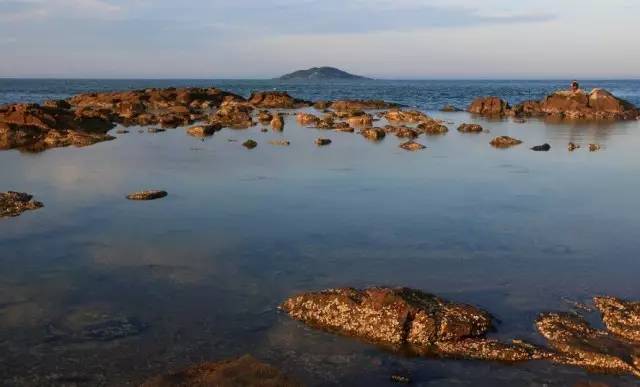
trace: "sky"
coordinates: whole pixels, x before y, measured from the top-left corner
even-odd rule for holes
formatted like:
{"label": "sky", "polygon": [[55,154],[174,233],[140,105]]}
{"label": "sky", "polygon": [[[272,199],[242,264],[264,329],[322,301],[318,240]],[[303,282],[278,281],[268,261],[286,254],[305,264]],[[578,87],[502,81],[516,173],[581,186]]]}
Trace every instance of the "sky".
{"label": "sky", "polygon": [[245,0],[0,0],[0,77],[115,78],[272,78],[295,70],[317,66],[333,66],[357,74],[382,79],[571,78],[640,78],[640,22],[640,0]]}

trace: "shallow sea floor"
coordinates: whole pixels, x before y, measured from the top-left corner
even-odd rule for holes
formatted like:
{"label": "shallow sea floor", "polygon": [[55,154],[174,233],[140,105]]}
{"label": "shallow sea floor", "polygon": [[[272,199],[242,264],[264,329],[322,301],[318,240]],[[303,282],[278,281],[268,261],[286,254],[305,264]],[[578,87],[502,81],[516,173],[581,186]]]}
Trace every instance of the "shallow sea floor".
{"label": "shallow sea floor", "polygon": [[[40,154],[0,151],[0,191],[14,190],[33,193],[46,207],[0,222],[0,379],[3,385],[61,384],[98,385],[136,384],[151,376],[205,360],[218,360],[250,353],[311,385],[390,385],[392,373],[409,374],[415,385],[569,385],[582,381],[600,381],[615,385],[636,385],[637,378],[590,374],[580,369],[535,362],[520,365],[404,357],[360,341],[312,330],[277,311],[278,304],[294,293],[331,287],[384,285],[412,287],[489,310],[499,321],[495,337],[543,342],[533,326],[538,312],[575,309],[574,302],[587,302],[598,293],[639,300],[640,196],[640,122],[592,125],[482,120],[463,113],[430,113],[450,123],[448,135],[418,138],[428,149],[411,153],[397,147],[403,141],[391,135],[376,144],[359,135],[299,127],[288,114],[284,132],[226,129],[203,141],[189,136],[181,128],[154,135],[134,128],[112,141],[84,148],[53,149]],[[141,189],[165,189],[170,196],[153,202],[130,202],[123,196]],[[496,135],[512,135],[525,144],[501,151],[488,143]],[[461,134],[454,129],[462,122],[479,122],[491,133]],[[547,142],[553,147],[550,152],[532,152],[529,147]],[[333,139],[332,145],[320,147],[313,144],[317,136]],[[267,144],[274,139],[289,139],[289,148]],[[259,146],[249,151],[240,144],[251,137]],[[591,153],[585,148],[590,143],[601,143],[603,150]],[[566,147],[570,140],[583,146],[572,153]]]}

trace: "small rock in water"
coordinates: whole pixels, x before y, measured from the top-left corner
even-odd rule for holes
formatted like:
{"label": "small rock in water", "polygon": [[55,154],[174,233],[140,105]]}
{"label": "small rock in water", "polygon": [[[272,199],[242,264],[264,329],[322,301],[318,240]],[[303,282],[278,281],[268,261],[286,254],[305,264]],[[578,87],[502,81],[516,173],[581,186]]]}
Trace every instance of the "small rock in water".
{"label": "small rock in water", "polygon": [[386,132],[381,128],[377,128],[373,127],[375,128],[368,128],[364,129],[359,133],[363,136],[368,139],[376,141],[381,140],[386,136]]}
{"label": "small rock in water", "polygon": [[547,143],[545,143],[545,144],[532,147],[531,150],[536,151],[545,151],[545,152],[550,150],[551,148],[551,146]]}
{"label": "small rock in water", "polygon": [[270,123],[272,128],[277,131],[282,131],[284,127],[284,122],[283,118],[281,114],[278,113],[273,116],[273,118]]}
{"label": "small rock in water", "polygon": [[479,133],[483,131],[483,127],[481,125],[475,124],[470,124],[464,123],[459,126],[457,130],[462,133]]}
{"label": "small rock in water", "polygon": [[26,211],[41,208],[44,206],[41,202],[33,200],[33,196],[26,193],[23,193],[10,191],[8,192],[0,193],[0,218],[5,217],[15,217]]}
{"label": "small rock in water", "polygon": [[444,106],[440,111],[445,112],[459,112],[464,111],[450,104],[448,104]]}
{"label": "small rock in water", "polygon": [[268,132],[268,129],[267,128],[263,128],[260,130],[263,134],[264,133]]}
{"label": "small rock in water", "polygon": [[409,384],[411,383],[411,379],[410,378],[406,376],[400,375],[395,374],[390,377],[391,381],[396,383]]}
{"label": "small rock in water", "polygon": [[159,133],[164,132],[167,130],[163,128],[148,128],[148,133]]}
{"label": "small rock in water", "polygon": [[498,136],[493,139],[490,143],[493,146],[499,148],[505,148],[521,144],[522,142],[523,141],[507,136]]}
{"label": "small rock in water", "polygon": [[125,134],[129,133],[129,131],[125,129],[120,129],[116,130],[116,133],[119,134]]}
{"label": "small rock in water", "polygon": [[568,145],[568,149],[569,151],[573,151],[580,148],[580,145],[570,142]]}
{"label": "small rock in water", "polygon": [[204,125],[196,126],[192,127],[187,130],[187,133],[192,136],[199,137],[211,136],[212,135],[217,131],[221,129],[221,125],[217,124],[212,124],[208,125]]}
{"label": "small rock in water", "polygon": [[153,200],[163,198],[169,194],[165,191],[159,190],[148,190],[146,191],[135,192],[126,196],[127,199],[132,200],[144,201],[149,200]]}
{"label": "small rock in water", "polygon": [[253,149],[257,147],[258,145],[259,144],[255,141],[251,139],[248,139],[250,140],[246,140],[242,145],[246,148],[249,149]]}
{"label": "small rock in water", "polygon": [[328,145],[332,143],[333,142],[329,139],[325,138],[319,138],[315,140],[315,144],[321,146]]}
{"label": "small rock in water", "polygon": [[272,140],[268,143],[272,145],[283,146],[289,146],[290,144],[290,142],[286,140]]}
{"label": "small rock in water", "polygon": [[595,152],[600,150],[601,149],[601,145],[597,144],[589,144],[589,151],[591,152]]}
{"label": "small rock in water", "polygon": [[408,141],[398,146],[401,148],[410,151],[416,151],[421,150],[426,148],[426,146],[414,141]]}

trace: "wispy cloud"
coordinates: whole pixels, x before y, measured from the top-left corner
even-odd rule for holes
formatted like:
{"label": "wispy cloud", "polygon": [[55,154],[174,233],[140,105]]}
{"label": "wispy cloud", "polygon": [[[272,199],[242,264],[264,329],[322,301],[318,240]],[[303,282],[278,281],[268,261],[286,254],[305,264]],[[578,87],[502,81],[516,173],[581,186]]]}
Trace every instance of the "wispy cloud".
{"label": "wispy cloud", "polygon": [[111,3],[104,0],[0,0],[0,21],[9,22],[24,22],[51,19],[86,18],[95,18],[99,19],[112,17],[119,14],[123,10],[122,6]]}

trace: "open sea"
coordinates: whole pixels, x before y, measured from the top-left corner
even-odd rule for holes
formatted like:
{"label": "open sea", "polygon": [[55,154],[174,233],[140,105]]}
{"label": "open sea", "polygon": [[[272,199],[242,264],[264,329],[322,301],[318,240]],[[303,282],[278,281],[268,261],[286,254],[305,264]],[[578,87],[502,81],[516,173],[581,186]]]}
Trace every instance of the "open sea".
{"label": "open sea", "polygon": [[[374,144],[357,134],[302,128],[287,114],[284,132],[225,129],[202,141],[187,135],[182,127],[153,135],[133,126],[128,134],[114,134],[116,140],[82,148],[58,148],[35,154],[0,150],[0,191],[29,192],[46,207],[0,221],[0,386],[64,385],[95,386],[137,385],[149,377],[204,361],[216,361],[250,353],[311,386],[391,386],[390,374],[409,374],[415,386],[571,386],[581,382],[599,382],[614,386],[638,386],[638,379],[628,376],[602,375],[540,361],[512,365],[490,362],[405,357],[364,342],[311,329],[276,310],[285,298],[300,292],[335,287],[408,286],[489,310],[499,323],[493,337],[545,343],[533,326],[538,313],[546,311],[568,311],[602,293],[640,301],[640,121],[605,123],[553,123],[532,118],[521,124],[510,119],[494,120],[438,111],[445,103],[465,108],[475,96],[498,95],[513,103],[538,98],[569,85],[566,81],[393,81],[314,83],[244,80],[32,80],[0,79],[0,104],[65,98],[83,92],[177,86],[214,86],[246,96],[253,90],[284,90],[299,98],[314,100],[353,98],[382,99],[417,108],[448,123],[449,134],[418,138],[428,149],[406,153],[394,135]],[[602,87],[640,106],[640,81],[582,81],[582,88]],[[130,202],[123,197],[130,192],[148,188],[168,190],[168,198],[150,202]],[[492,136],[509,135],[523,140],[525,144],[501,151],[488,145]],[[462,134],[454,130],[462,122],[482,124],[490,133]],[[332,138],[333,144],[321,148],[313,144],[316,137]],[[532,152],[529,147],[549,142],[550,152]],[[289,139],[290,147],[269,146],[272,139]],[[248,151],[240,144],[251,137],[259,146]],[[599,153],[586,150],[590,142],[603,146]],[[574,152],[567,151],[569,141],[583,146]],[[600,328],[597,312],[586,316]]]}

